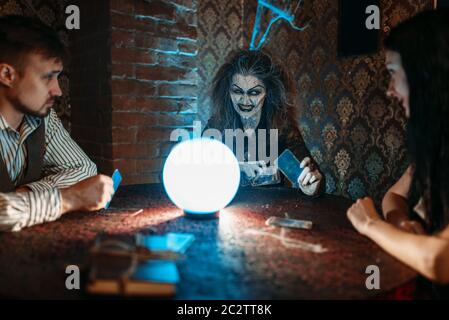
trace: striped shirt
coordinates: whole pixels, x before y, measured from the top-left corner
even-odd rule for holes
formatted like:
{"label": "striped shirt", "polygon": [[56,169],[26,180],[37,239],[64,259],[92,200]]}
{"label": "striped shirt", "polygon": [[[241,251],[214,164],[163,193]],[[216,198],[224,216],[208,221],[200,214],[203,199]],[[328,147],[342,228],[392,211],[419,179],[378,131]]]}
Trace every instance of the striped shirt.
{"label": "striped shirt", "polygon": [[0,231],[20,231],[22,228],[49,221],[53,221],[60,217],[60,209],[61,203],[59,190],[55,188],[46,190],[24,192],[0,193]]}
{"label": "striped shirt", "polygon": [[25,185],[33,191],[21,193],[0,193],[0,230],[6,230],[17,231],[24,227],[48,221],[53,221],[59,217],[61,201],[59,189],[70,186],[84,179],[97,174],[97,169],[95,165],[72,139],[62,125],[53,108],[49,115],[43,119],[26,115],[20,127],[16,130],[10,127],[0,114],[0,160],[4,162],[11,180],[16,184],[25,173],[27,154],[25,142],[27,137],[40,125],[41,121],[45,121],[45,149],[43,167],[43,179]]}

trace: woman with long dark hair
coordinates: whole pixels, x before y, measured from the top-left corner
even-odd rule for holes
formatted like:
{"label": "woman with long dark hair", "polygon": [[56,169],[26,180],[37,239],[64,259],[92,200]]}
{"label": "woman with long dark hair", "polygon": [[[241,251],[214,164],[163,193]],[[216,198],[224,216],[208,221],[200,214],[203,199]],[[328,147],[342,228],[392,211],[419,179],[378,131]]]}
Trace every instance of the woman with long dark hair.
{"label": "woman with long dark hair", "polygon": [[386,54],[386,65],[391,77],[387,94],[399,100],[408,119],[407,128],[407,145],[411,161],[411,165],[397,183],[391,187],[383,199],[382,206],[385,221],[380,218],[370,198],[359,199],[347,212],[348,217],[356,229],[373,240],[388,252],[432,281],[441,284],[449,284],[449,111],[449,10],[438,10],[423,12],[397,26],[385,40]]}
{"label": "woman with long dark hair", "polygon": [[[270,174],[267,166],[260,166],[260,160],[259,151],[262,143],[265,144],[263,151],[276,147],[279,155],[286,149],[290,149],[301,164],[303,171],[294,185],[299,187],[306,195],[319,195],[324,189],[323,177],[305,144],[297,124],[297,111],[294,101],[294,90],[287,73],[276,63],[270,55],[261,51],[253,51],[241,50],[231,54],[227,60],[216,73],[212,87],[212,115],[206,129],[216,129],[225,137],[225,130],[241,130],[248,139],[248,143],[256,140],[256,147],[253,151],[245,145],[239,158],[244,179],[242,179],[243,183],[255,185],[271,184],[280,183],[280,176],[276,170]],[[261,129],[265,129],[267,136],[260,138],[259,133]],[[270,129],[277,130],[277,139],[271,139],[273,133]],[[239,155],[238,145],[233,144],[234,152]]]}

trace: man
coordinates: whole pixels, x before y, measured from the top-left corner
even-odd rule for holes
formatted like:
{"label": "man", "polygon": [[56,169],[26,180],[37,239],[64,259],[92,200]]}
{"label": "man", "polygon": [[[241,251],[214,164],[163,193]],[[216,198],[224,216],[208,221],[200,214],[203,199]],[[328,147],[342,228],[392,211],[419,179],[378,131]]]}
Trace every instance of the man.
{"label": "man", "polygon": [[0,20],[0,231],[17,231],[27,226],[57,219],[64,213],[76,210],[97,210],[103,207],[110,199],[113,193],[112,181],[109,177],[97,174],[96,167],[72,139],[62,125],[52,107],[56,99],[62,95],[57,78],[63,70],[62,64],[65,48],[52,29],[33,19],[19,16],[4,16]]}

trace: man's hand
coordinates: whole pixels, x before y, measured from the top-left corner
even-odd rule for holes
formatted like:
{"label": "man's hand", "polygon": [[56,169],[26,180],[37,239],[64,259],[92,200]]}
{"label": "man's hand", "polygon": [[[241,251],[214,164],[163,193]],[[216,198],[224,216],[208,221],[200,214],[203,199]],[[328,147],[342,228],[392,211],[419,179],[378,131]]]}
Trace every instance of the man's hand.
{"label": "man's hand", "polygon": [[62,213],[79,210],[84,211],[95,211],[104,208],[106,204],[110,201],[114,192],[112,179],[110,177],[103,175],[97,175],[79,182],[71,187],[61,189],[61,194],[62,202],[61,209]]}
{"label": "man's hand", "polygon": [[357,231],[364,235],[366,235],[369,227],[372,223],[381,219],[378,214],[376,210],[372,199],[368,197],[362,198],[364,199],[359,199],[349,208],[347,212],[347,216],[350,221],[353,225]]}
{"label": "man's hand", "polygon": [[298,178],[299,187],[304,194],[311,196],[315,195],[318,191],[322,180],[322,175],[317,168],[315,169],[310,158],[306,156],[302,161],[300,165],[301,168],[304,168],[302,172]]}

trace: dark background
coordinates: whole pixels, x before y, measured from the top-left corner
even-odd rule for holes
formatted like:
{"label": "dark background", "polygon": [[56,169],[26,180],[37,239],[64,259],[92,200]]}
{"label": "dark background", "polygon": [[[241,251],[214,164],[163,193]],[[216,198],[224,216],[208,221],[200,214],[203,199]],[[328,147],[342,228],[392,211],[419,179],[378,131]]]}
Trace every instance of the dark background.
{"label": "dark background", "polygon": [[339,56],[349,56],[365,54],[373,54],[377,52],[379,45],[379,29],[368,30],[365,23],[368,16],[366,13],[366,8],[371,5],[375,5],[379,8],[380,0],[339,0],[340,9],[339,16]]}
{"label": "dark background", "polygon": [[442,7],[448,8],[449,6],[449,0],[437,0],[437,8],[444,8]]}

